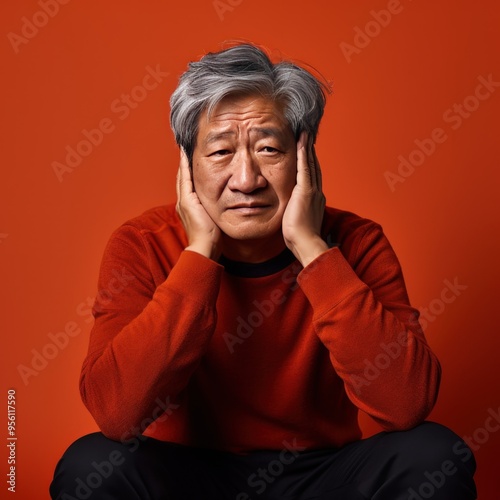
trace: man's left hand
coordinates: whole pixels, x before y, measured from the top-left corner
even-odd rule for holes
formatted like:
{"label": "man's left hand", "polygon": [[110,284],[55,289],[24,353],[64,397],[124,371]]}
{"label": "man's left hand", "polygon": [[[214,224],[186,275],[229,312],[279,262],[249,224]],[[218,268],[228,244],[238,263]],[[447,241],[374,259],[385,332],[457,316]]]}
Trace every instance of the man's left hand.
{"label": "man's left hand", "polygon": [[325,197],[322,191],[322,179],[320,166],[314,149],[313,138],[303,131],[297,144],[297,182],[293,190],[289,201],[284,213],[282,224],[283,237],[287,246],[301,263],[304,268],[313,260],[329,248],[321,236],[321,226],[323,218],[325,205]]}

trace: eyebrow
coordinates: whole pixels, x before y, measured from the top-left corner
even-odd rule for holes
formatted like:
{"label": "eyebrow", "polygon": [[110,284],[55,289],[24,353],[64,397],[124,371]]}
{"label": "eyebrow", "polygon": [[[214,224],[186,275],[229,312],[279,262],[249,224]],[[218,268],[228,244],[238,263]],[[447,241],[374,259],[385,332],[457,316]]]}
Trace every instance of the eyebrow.
{"label": "eyebrow", "polygon": [[217,141],[226,137],[227,136],[232,136],[236,135],[236,132],[232,131],[222,131],[224,132],[213,133],[209,133],[203,142],[207,145]]}
{"label": "eyebrow", "polygon": [[[283,133],[280,129],[273,127],[251,127],[248,132],[252,133],[257,134],[263,137],[275,137],[278,139],[283,139]],[[233,130],[229,130],[227,131],[217,132],[213,133],[209,133],[203,142],[207,145],[229,136],[235,136],[236,132]]]}

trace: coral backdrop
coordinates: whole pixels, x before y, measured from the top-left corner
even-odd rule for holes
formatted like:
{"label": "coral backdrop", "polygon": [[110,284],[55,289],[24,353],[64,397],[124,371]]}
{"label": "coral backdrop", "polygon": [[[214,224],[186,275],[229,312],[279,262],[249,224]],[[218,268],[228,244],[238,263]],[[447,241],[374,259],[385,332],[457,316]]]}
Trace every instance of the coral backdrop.
{"label": "coral backdrop", "polygon": [[[118,0],[19,0],[1,5],[2,105],[2,141],[0,248],[2,272],[1,329],[4,340],[1,368],[6,413],[8,389],[16,390],[16,498],[44,499],[56,461],[74,439],[97,428],[78,397],[78,378],[91,326],[88,307],[94,297],[101,255],[110,233],[125,220],[153,206],[174,201],[178,153],[168,125],[168,99],[188,61],[221,47],[224,40],[245,39],[267,46],[275,55],[309,63],[333,83],[334,92],[329,98],[317,145],[328,203],[381,222],[401,261],[413,305],[422,309],[428,340],[443,364],[441,396],[431,416],[467,438],[477,453],[479,499],[497,499],[500,443],[500,419],[498,307],[499,201],[500,13],[496,2],[381,0],[362,2],[335,1],[197,0],[182,2]],[[361,419],[366,435],[378,430],[365,416]],[[3,451],[2,474],[8,473],[8,448]],[[7,417],[2,416],[2,433],[7,437]],[[8,494],[5,482],[0,495]]]}

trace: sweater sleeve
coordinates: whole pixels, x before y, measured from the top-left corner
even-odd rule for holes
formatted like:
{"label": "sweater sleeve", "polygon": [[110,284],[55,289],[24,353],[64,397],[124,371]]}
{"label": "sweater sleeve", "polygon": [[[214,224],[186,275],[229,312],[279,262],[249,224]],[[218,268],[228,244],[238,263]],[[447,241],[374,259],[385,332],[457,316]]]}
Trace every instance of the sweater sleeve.
{"label": "sweater sleeve", "polygon": [[332,364],[343,381],[348,396],[355,406],[368,414],[386,430],[404,430],[419,424],[428,416],[436,401],[440,379],[440,364],[430,349],[418,321],[419,312],[410,306],[399,262],[391,246],[378,225],[372,223],[362,236],[353,256],[346,258],[338,248],[331,248],[308,265],[298,276],[298,282],[313,308],[313,322],[319,338],[329,351]]}
{"label": "sweater sleeve", "polygon": [[90,335],[89,350],[83,365],[80,380],[80,390],[82,399],[104,434],[113,439],[123,439],[134,433],[153,413],[157,399],[176,398],[186,386],[206,350],[215,328],[216,318],[216,304],[223,268],[218,264],[194,252],[183,251],[164,282],[156,287],[149,265],[147,249],[140,231],[132,226],[122,226],[111,238],[104,253],[99,276],[99,290],[93,309],[95,321]]}

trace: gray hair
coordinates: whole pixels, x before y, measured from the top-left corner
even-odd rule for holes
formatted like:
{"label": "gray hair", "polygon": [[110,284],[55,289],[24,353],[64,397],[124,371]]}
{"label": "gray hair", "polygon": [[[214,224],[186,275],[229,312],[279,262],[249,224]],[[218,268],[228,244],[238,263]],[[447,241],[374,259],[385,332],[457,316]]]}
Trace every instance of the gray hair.
{"label": "gray hair", "polygon": [[197,136],[200,116],[206,109],[209,115],[216,105],[227,96],[238,94],[245,95],[258,94],[270,99],[284,103],[284,115],[297,140],[303,130],[316,137],[326,101],[326,93],[330,92],[329,86],[306,70],[290,61],[283,61],[273,64],[267,54],[259,48],[250,44],[241,44],[219,52],[206,54],[199,61],[189,63],[188,69],[180,78],[179,83],[170,100],[171,111],[170,122],[177,144],[185,150],[191,164]]}

